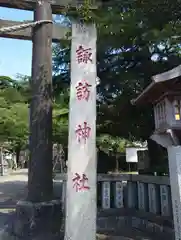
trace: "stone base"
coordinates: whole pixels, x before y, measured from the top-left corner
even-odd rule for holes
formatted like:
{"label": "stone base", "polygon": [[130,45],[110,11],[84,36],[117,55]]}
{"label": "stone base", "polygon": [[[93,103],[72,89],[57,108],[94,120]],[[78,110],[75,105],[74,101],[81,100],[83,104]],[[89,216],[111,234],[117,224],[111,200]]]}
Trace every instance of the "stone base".
{"label": "stone base", "polygon": [[24,240],[59,240],[63,238],[60,234],[60,230],[62,222],[62,203],[58,200],[53,200],[49,202],[34,203],[26,201],[20,201],[17,203],[15,215],[13,218],[12,222],[8,224],[6,231],[11,238],[9,239],[13,239],[12,237],[17,240],[21,239]]}

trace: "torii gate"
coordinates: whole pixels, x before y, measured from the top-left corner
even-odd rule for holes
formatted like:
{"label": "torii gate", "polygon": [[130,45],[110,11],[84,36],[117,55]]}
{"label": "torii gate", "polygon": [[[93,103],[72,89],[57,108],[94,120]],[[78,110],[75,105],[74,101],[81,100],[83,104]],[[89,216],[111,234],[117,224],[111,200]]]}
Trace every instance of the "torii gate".
{"label": "torii gate", "polygon": [[[51,228],[50,224],[54,228],[60,220],[62,214],[58,214],[58,219],[54,218],[57,212],[61,212],[56,202],[51,201],[53,196],[52,187],[52,172],[48,169],[52,169],[52,106],[51,97],[52,65],[52,52],[51,45],[52,41],[57,42],[63,39],[67,39],[66,35],[69,29],[52,24],[52,13],[58,13],[65,6],[70,3],[74,7],[82,1],[76,1],[72,4],[72,0],[53,0],[51,5],[50,0],[21,0],[17,1],[9,0],[0,0],[0,6],[4,7],[28,10],[34,10],[34,23],[24,22],[19,22],[0,20],[0,37],[30,40],[32,39],[33,45],[32,70],[32,78],[31,82],[32,94],[32,99],[30,107],[30,148],[31,160],[29,165],[28,188],[28,196],[26,202],[20,202],[16,210],[24,213],[24,217],[20,219],[21,225],[20,231],[22,236],[26,238],[26,234],[40,234],[46,230]],[[74,24],[73,36],[76,40],[72,43],[72,47],[75,51],[75,43],[79,43],[81,48],[84,43],[87,43],[88,49],[94,48],[94,52],[88,54],[93,65],[92,66],[79,68],[78,73],[81,72],[81,77],[87,76],[87,80],[92,81],[89,87],[92,87],[92,93],[90,105],[84,106],[85,113],[84,116],[84,132],[82,136],[86,140],[86,136],[91,135],[91,143],[86,147],[82,148],[83,152],[76,150],[75,145],[75,137],[71,149],[77,151],[76,157],[84,153],[88,152],[86,169],[91,173],[90,177],[90,185],[86,187],[84,183],[88,178],[84,172],[74,172],[79,185],[75,191],[91,189],[89,195],[84,192],[76,200],[85,199],[81,206],[79,203],[79,208],[82,212],[77,212],[75,207],[70,209],[73,199],[74,194],[68,194],[68,211],[69,213],[67,223],[65,240],[81,240],[96,240],[96,158],[95,144],[96,96],[96,38],[96,34],[95,27],[84,26],[83,30]],[[92,116],[92,126],[86,126],[86,125],[91,112]],[[78,141],[80,141],[81,129],[80,124],[76,132],[78,135]],[[75,98],[72,89],[70,102],[75,103]],[[89,41],[90,35],[94,36],[93,46]],[[70,176],[73,167],[69,165]],[[68,191],[70,186],[71,178],[69,178]],[[70,125],[76,122],[70,119]],[[82,213],[82,222],[78,221]],[[75,111],[76,105],[74,105],[72,116]],[[52,207],[51,212],[49,210],[50,202]],[[49,213],[46,218],[43,212]],[[75,75],[77,70],[75,65],[74,73]],[[32,225],[36,231],[32,232]],[[33,27],[32,36],[31,35],[31,27]],[[54,239],[51,235],[49,239]],[[91,201],[86,204],[85,201]],[[78,179],[81,174],[82,178]],[[72,136],[72,132],[68,134]],[[73,183],[76,180],[72,179]],[[80,184],[83,184],[81,189]],[[91,205],[94,208],[90,209]],[[38,217],[38,222],[35,221]],[[86,110],[89,109],[90,113]],[[72,55],[72,58],[76,57]],[[27,222],[29,227],[27,228]]]}

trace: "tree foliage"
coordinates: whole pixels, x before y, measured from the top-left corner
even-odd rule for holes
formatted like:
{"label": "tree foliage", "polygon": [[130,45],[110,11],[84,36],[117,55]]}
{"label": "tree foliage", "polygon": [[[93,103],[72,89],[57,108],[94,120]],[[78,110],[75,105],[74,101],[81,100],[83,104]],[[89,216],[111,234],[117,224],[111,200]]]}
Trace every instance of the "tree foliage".
{"label": "tree foliage", "polygon": [[0,141],[3,142],[9,142],[10,147],[15,148],[20,146],[24,146],[27,142],[28,132],[28,105],[26,99],[26,98],[21,91],[22,88],[20,87],[19,83],[15,81],[8,77],[2,76],[0,78],[0,87],[1,85],[0,92]]}
{"label": "tree foliage", "polygon": [[111,153],[111,155],[115,156],[118,155],[122,153],[124,154],[126,149],[126,147],[133,147],[134,145],[134,143],[126,139],[121,138],[117,136],[115,137],[112,136],[107,134],[101,134],[103,135],[99,135],[97,139],[97,146],[102,150],[108,154]]}
{"label": "tree foliage", "polygon": [[[89,9],[89,3],[86,1],[82,8],[77,11],[70,9],[66,9],[65,25],[70,25],[71,20],[92,21],[96,22],[98,35],[97,44],[97,74],[100,79],[100,84],[97,88],[97,126],[98,144],[104,148],[112,147],[116,151],[122,151],[127,141],[142,140],[148,139],[154,127],[152,108],[148,106],[140,108],[131,105],[130,100],[136,97],[151,82],[151,76],[170,69],[178,65],[181,59],[180,53],[180,39],[181,33],[180,16],[181,6],[178,0],[153,1],[149,0],[114,0],[114,6],[112,1],[104,1],[104,6],[95,11]],[[1,140],[22,141],[27,141],[28,131],[28,106],[31,96],[31,90],[28,83],[29,77],[20,77],[19,81],[14,81],[7,77],[1,76],[0,81],[0,130]],[[54,99],[53,124],[53,137],[55,142],[67,144],[68,128],[68,109],[70,77],[70,41],[62,41],[53,47],[53,69],[54,73],[53,80]],[[120,144],[124,145],[119,150]]]}
{"label": "tree foliage", "polygon": [[[20,149],[28,146],[29,130],[29,104],[31,97],[31,90],[29,85],[30,77],[18,75],[18,80],[14,80],[8,77],[4,76],[0,76],[0,142],[9,142],[9,148],[13,150]],[[67,94],[63,93],[56,94],[56,97],[54,97],[53,106],[53,141],[60,143],[67,144],[68,128],[68,91]]]}
{"label": "tree foliage", "polygon": [[[154,129],[154,122],[152,106],[138,107],[132,106],[130,101],[141,93],[146,86],[151,82],[151,77],[157,74],[168,70],[180,64],[181,57],[180,54],[180,38],[181,34],[180,3],[178,0],[153,1],[125,0],[120,1],[114,0],[114,6],[112,1],[104,1],[104,6],[95,11],[90,9],[88,12],[86,3],[80,11],[74,11],[71,9],[66,10],[66,24],[70,24],[71,20],[90,22],[88,21],[96,22],[98,36],[97,43],[97,74],[100,79],[100,84],[97,88],[98,97],[97,104],[97,135],[100,139],[106,135],[113,139],[117,138],[124,139],[131,141],[140,140],[148,140],[148,145],[151,159],[154,160],[154,165],[158,165],[158,159],[161,158],[160,147],[149,140],[150,135]],[[69,87],[70,79],[70,42],[62,41],[54,47],[53,66],[55,77],[54,84],[57,90]]]}
{"label": "tree foliage", "polygon": [[[180,40],[180,22],[179,18],[180,14],[180,5],[178,0],[157,1],[153,2],[149,0],[145,1],[129,0],[127,1],[114,1],[114,7],[110,1],[106,1],[104,6],[96,11],[90,11],[86,13],[97,25],[98,38],[97,43],[97,75],[102,80],[98,88],[99,101],[97,102],[98,112],[97,122],[98,128],[98,134],[109,134],[113,136],[118,136],[129,139],[148,139],[154,127],[152,110],[150,106],[146,106],[146,108],[137,108],[131,105],[130,100],[137,96],[151,81],[151,76],[172,68],[178,65],[180,61],[179,38]],[[57,86],[65,85],[70,82],[70,44],[63,41],[54,48],[54,54],[53,63]],[[67,11],[67,15],[70,20],[73,18],[86,20],[85,11],[76,13],[71,11]]]}

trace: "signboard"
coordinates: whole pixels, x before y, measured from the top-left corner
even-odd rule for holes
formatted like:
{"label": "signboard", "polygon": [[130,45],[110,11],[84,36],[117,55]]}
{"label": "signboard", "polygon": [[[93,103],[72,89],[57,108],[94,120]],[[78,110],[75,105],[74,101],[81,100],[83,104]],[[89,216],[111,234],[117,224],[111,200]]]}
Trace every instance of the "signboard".
{"label": "signboard", "polygon": [[137,163],[138,162],[137,149],[138,148],[126,148],[126,162],[130,162],[129,163],[133,162]]}
{"label": "signboard", "polygon": [[127,147],[126,150],[126,162],[131,163],[137,163],[138,161],[138,157],[137,152],[139,151],[143,151],[147,150],[147,148],[143,148],[139,147],[141,148],[131,147]]}
{"label": "signboard", "polygon": [[68,175],[66,195],[66,215],[65,240],[78,240],[82,239],[91,240],[96,240],[96,214],[97,210],[96,208],[97,204],[96,199],[96,187],[97,183],[96,178],[96,169],[97,165],[96,158],[96,79],[97,75],[96,70],[96,27],[92,24],[88,25],[74,24],[72,26],[71,64],[71,81],[70,102],[69,125],[69,141],[68,164]]}

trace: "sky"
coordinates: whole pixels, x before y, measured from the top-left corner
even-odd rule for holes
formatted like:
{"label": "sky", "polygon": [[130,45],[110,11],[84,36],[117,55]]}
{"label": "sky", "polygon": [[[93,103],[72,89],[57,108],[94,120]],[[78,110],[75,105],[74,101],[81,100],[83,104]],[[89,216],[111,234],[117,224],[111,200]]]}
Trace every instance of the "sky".
{"label": "sky", "polygon": [[[31,41],[19,40],[4,38],[0,38],[0,75],[11,76],[9,77],[16,78],[17,74],[30,75],[31,75],[31,69],[32,47],[32,43]],[[29,11],[18,10],[5,8],[0,7],[0,19],[7,20],[21,21],[26,20],[32,20],[33,18],[33,12]]]}

